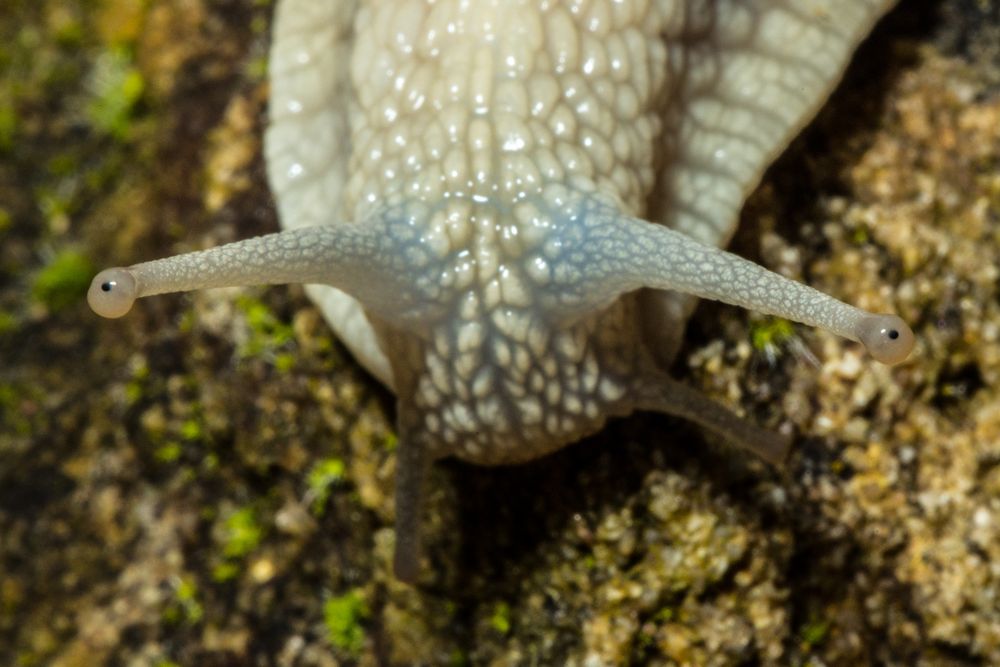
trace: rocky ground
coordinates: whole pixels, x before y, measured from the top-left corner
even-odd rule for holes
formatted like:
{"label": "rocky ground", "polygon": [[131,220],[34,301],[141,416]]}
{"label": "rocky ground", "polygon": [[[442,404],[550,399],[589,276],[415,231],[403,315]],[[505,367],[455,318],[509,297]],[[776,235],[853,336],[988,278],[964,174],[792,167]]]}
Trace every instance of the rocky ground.
{"label": "rocky ground", "polygon": [[864,47],[831,103],[775,166],[746,208],[734,249],[864,308],[899,312],[920,338],[913,360],[891,369],[875,365],[853,343],[710,303],[698,308],[676,374],[753,419],[794,431],[796,450],[782,470],[759,463],[674,420],[641,414],[609,425],[601,434],[530,465],[493,470],[446,462],[434,467],[427,522],[430,569],[416,588],[391,577],[394,447],[392,400],[331,337],[299,288],[218,291],[146,300],[122,321],[98,320],[81,299],[95,268],[213,245],[277,228],[260,157],[270,5],[267,0],[9,0],[0,7],[0,664],[29,665],[670,664],[1000,664],[1000,39],[1000,9],[990,0],[902,1]]}

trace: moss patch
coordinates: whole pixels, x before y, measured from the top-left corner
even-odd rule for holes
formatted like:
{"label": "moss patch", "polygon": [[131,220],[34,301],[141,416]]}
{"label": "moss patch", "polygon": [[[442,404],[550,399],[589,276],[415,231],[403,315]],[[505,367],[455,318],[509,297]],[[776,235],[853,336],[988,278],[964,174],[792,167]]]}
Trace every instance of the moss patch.
{"label": "moss patch", "polygon": [[77,251],[67,250],[56,255],[54,259],[36,275],[31,288],[32,297],[52,311],[58,311],[73,303],[80,301],[85,295],[95,271],[95,267],[88,257]]}
{"label": "moss patch", "polygon": [[360,591],[354,590],[343,595],[327,599],[323,606],[323,616],[329,642],[335,647],[351,655],[356,655],[361,651],[365,640],[365,632],[362,624],[369,613],[368,607]]}

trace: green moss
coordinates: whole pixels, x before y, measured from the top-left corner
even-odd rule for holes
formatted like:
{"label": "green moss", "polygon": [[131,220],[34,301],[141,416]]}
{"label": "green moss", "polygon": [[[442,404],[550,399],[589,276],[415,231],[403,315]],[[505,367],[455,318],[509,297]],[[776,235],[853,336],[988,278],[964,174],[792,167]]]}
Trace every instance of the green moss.
{"label": "green moss", "polygon": [[17,667],[33,667],[36,665],[41,664],[41,657],[35,655],[35,654],[28,651],[21,651],[16,658],[16,663]]}
{"label": "green moss", "polygon": [[[268,62],[267,58],[263,56],[259,56],[250,60],[247,65],[246,70],[249,78],[262,81],[266,78],[268,70]],[[252,26],[252,30],[257,31],[257,26],[255,22]]]}
{"label": "green moss", "polygon": [[0,410],[10,409],[16,406],[18,391],[13,385],[5,383],[0,383]]}
{"label": "green moss", "polygon": [[12,313],[0,309],[0,336],[16,329],[19,324],[18,318]]}
{"label": "green moss", "polygon": [[31,290],[33,298],[51,310],[56,311],[82,299],[85,295],[95,271],[94,266],[87,257],[75,251],[63,251],[36,275]]}
{"label": "green moss", "polygon": [[17,582],[8,580],[0,584],[0,623],[7,623],[14,622],[19,610],[25,601],[23,586]]}
{"label": "green moss", "polygon": [[38,206],[46,219],[50,221],[68,217],[73,210],[72,189],[59,188],[57,184],[41,185],[35,192],[35,198]]}
{"label": "green moss", "polygon": [[78,47],[83,43],[85,35],[84,27],[81,22],[72,18],[68,18],[68,20],[63,21],[57,26],[53,32],[53,36],[57,44],[68,49]]}
{"label": "green moss", "polygon": [[359,589],[355,589],[341,596],[329,598],[323,604],[324,621],[327,631],[327,638],[333,646],[346,652],[351,655],[357,655],[363,647],[365,635],[362,623],[369,613],[367,605]]}
{"label": "green moss", "polygon": [[46,166],[49,174],[58,177],[64,177],[73,175],[80,170],[80,162],[79,155],[70,151],[66,151],[58,154],[50,158]]}
{"label": "green moss", "polygon": [[168,442],[157,449],[154,453],[155,458],[162,463],[171,463],[177,461],[180,457],[183,451],[183,449],[179,443],[175,442]]}
{"label": "green moss", "polygon": [[801,640],[804,650],[808,650],[817,645],[823,642],[828,634],[830,627],[829,621],[814,618],[802,628],[800,634]]}
{"label": "green moss", "polygon": [[194,580],[188,577],[180,579],[175,589],[174,597],[169,606],[163,612],[164,621],[171,624],[183,623],[190,624],[195,624],[201,621],[204,615],[204,609],[199,600],[197,585]]}
{"label": "green moss", "polygon": [[866,245],[870,240],[870,236],[867,229],[861,226],[858,226],[851,231],[851,241],[856,245]]}
{"label": "green moss", "polygon": [[653,617],[653,621],[658,624],[662,624],[670,622],[675,619],[675,610],[671,607],[663,607]]}
{"label": "green moss", "polygon": [[129,405],[133,405],[139,401],[143,395],[142,384],[133,381],[126,384],[125,393],[126,401]]}
{"label": "green moss", "polygon": [[264,534],[264,529],[260,524],[253,508],[245,507],[234,512],[226,519],[225,524],[223,547],[223,555],[230,559],[238,559],[244,557],[257,548]]}
{"label": "green moss", "polygon": [[509,633],[511,628],[510,616],[511,612],[509,605],[505,602],[500,601],[496,604],[490,619],[490,626],[499,633],[505,635]]}
{"label": "green moss", "polygon": [[139,401],[145,393],[146,384],[150,374],[149,369],[144,360],[133,368],[131,377],[125,387],[126,399],[129,405],[133,405]]}
{"label": "green moss", "polygon": [[204,433],[201,420],[196,418],[191,418],[184,421],[181,427],[181,435],[185,440],[192,441],[198,441],[202,440]]}
{"label": "green moss", "polygon": [[190,623],[196,623],[201,620],[205,613],[198,599],[198,588],[192,579],[184,578],[177,586],[177,591],[176,595],[177,601],[184,610],[184,619]]}
{"label": "green moss", "polygon": [[289,372],[294,368],[297,358],[295,354],[288,352],[285,352],[275,355],[274,362],[275,369],[281,372]]}
{"label": "green moss", "polygon": [[144,90],[145,84],[141,73],[134,65],[130,50],[119,47],[107,51],[97,59],[92,77],[92,99],[87,108],[87,114],[90,121],[96,129],[119,140],[128,139],[135,110]]}
{"label": "green moss", "polygon": [[282,343],[292,339],[293,333],[290,326],[279,321],[265,304],[258,300],[250,297],[242,297],[237,300],[237,306],[244,314],[252,330],[257,333],[270,335]]}
{"label": "green moss", "polygon": [[279,361],[279,351],[294,340],[294,332],[291,326],[281,321],[264,303],[254,297],[244,296],[237,299],[236,306],[244,315],[251,332],[250,336],[237,352],[239,356],[246,358],[264,358],[270,360],[280,370],[290,368],[289,363],[295,359],[292,357]]}
{"label": "green moss", "polygon": [[787,320],[779,318],[766,318],[755,322],[751,326],[751,343],[756,350],[771,355],[775,354],[784,344],[794,336],[794,326]]}
{"label": "green moss", "polygon": [[314,514],[322,516],[332,486],[345,478],[345,465],[342,460],[335,458],[328,458],[320,461],[314,465],[307,475],[308,492],[312,499],[311,507]]}
{"label": "green moss", "polygon": [[240,572],[240,568],[238,564],[228,561],[217,564],[212,570],[212,579],[218,583],[224,583],[232,580],[236,578]]}
{"label": "green moss", "polygon": [[218,470],[219,466],[219,462],[218,455],[214,453],[207,453],[203,458],[201,464],[202,472],[209,473]]}
{"label": "green moss", "polygon": [[222,543],[222,559],[213,566],[211,576],[214,581],[221,583],[235,579],[241,571],[240,561],[258,547],[264,535],[264,528],[260,523],[253,507],[245,507],[237,510],[229,515],[224,521]]}
{"label": "green moss", "polygon": [[655,645],[654,628],[645,625],[640,628],[635,641],[635,652],[639,657],[640,664],[645,664],[648,660],[648,655]]}
{"label": "green moss", "polygon": [[188,334],[193,333],[197,319],[195,314],[191,308],[188,308],[181,314],[177,324],[177,328],[180,333]]}
{"label": "green moss", "polygon": [[14,147],[14,139],[20,122],[16,110],[10,105],[0,101],[0,152],[8,152]]}

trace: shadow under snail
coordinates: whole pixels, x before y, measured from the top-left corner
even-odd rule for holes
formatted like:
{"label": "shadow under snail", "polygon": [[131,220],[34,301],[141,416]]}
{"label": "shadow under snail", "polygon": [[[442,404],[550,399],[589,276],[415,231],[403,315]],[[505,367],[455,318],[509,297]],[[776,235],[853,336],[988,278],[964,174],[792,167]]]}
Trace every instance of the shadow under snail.
{"label": "shadow under snail", "polygon": [[87,296],[95,313],[122,317],[139,297],[213,287],[301,282],[357,358],[399,397],[395,573],[409,582],[418,577],[421,496],[428,464],[447,455],[484,465],[520,462],[543,455],[600,429],[609,417],[648,409],[683,416],[774,462],[784,459],[790,439],[750,424],[665,374],[696,298],[713,299],[815,326],[861,342],[878,361],[892,364],[907,357],[915,340],[901,318],[864,311],[720,249],[731,237],[743,201],[766,167],[825,100],[858,43],[893,2],[877,0],[462,1],[376,3],[335,0],[282,0],[278,6],[270,62],[271,102],[265,146],[269,177],[285,231],[188,254],[100,272]]}

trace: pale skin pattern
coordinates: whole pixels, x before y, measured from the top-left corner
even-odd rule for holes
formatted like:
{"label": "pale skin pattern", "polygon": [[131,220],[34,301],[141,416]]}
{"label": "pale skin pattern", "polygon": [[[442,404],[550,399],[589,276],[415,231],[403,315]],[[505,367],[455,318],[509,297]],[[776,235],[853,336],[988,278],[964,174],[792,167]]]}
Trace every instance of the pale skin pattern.
{"label": "pale skin pattern", "polygon": [[491,2],[486,0],[364,3],[311,0],[284,0],[278,5],[270,65],[272,92],[266,150],[269,174],[285,231],[212,249],[105,271],[95,277],[88,299],[96,313],[122,317],[138,297],[211,287],[304,282],[333,327],[367,368],[398,395],[397,528],[395,570],[411,582],[420,572],[420,510],[426,467],[435,459],[451,455],[478,464],[512,463],[539,457],[601,428],[609,417],[650,409],[688,418],[774,463],[785,458],[790,439],[755,427],[667,376],[663,366],[671,359],[694,297],[713,299],[813,325],[861,342],[879,362],[896,363],[908,356],[915,339],[899,317],[868,313],[718,248],[729,240],[740,205],[762,171],[825,99],[857,44],[892,3],[882,0]]}

